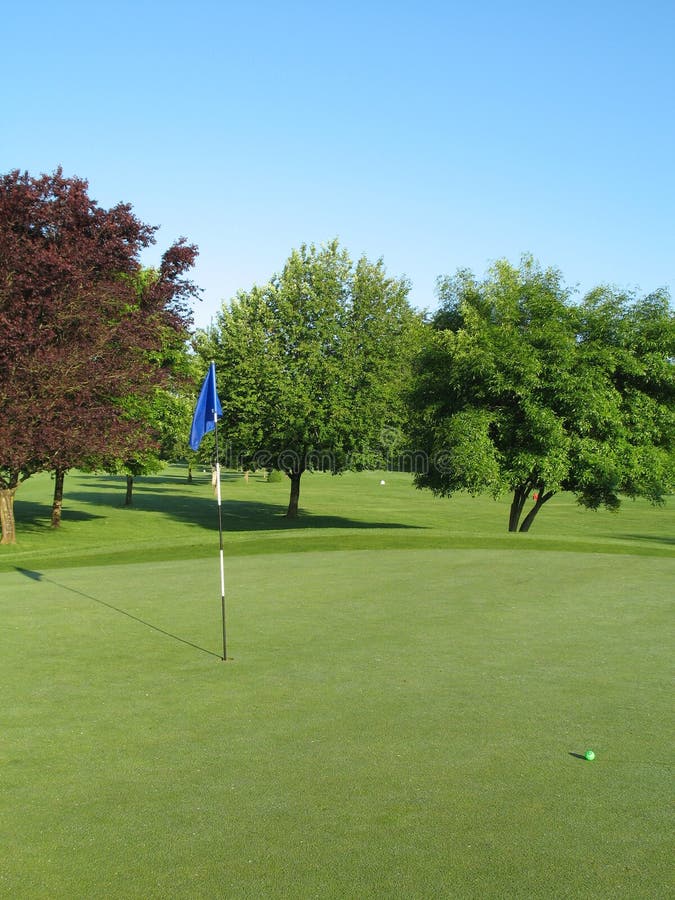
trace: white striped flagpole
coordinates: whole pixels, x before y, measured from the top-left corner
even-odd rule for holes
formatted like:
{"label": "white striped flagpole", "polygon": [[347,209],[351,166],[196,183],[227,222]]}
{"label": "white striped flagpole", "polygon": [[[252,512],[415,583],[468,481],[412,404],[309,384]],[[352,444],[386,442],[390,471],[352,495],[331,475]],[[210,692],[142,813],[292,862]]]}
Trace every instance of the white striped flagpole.
{"label": "white striped flagpole", "polygon": [[227,657],[226,642],[225,588],[224,571],[224,556],[223,539],[222,516],[221,493],[220,466],[218,443],[217,413],[214,407],[215,452],[216,456],[216,476],[219,534],[220,573],[221,589],[222,630],[223,650],[222,660],[226,661]]}

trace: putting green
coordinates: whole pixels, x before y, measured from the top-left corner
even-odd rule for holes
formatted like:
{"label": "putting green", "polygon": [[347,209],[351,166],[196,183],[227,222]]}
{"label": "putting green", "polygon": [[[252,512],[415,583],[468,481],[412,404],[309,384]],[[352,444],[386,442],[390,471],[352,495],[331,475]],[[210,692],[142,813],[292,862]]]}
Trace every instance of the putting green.
{"label": "putting green", "polygon": [[[10,897],[374,897],[655,897],[668,893],[670,821],[663,790],[671,762],[668,675],[672,558],[597,553],[483,549],[373,549],[244,554],[227,560],[229,662],[220,662],[220,596],[217,558],[109,565],[29,567],[15,554],[15,567],[1,575],[3,720],[0,810],[0,895]],[[581,758],[591,745],[597,754],[593,764]]]}

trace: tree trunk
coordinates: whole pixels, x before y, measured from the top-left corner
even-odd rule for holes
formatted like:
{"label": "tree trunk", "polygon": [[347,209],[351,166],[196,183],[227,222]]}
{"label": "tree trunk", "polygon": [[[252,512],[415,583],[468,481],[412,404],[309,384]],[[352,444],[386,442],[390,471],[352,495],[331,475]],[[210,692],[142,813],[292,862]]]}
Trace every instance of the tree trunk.
{"label": "tree trunk", "polygon": [[17,488],[16,487],[4,488],[0,489],[0,523],[2,534],[0,540],[0,544],[16,544],[14,509],[14,498]]}
{"label": "tree trunk", "polygon": [[187,483],[192,485],[193,481],[192,469],[192,465],[190,462],[188,465],[187,478]]}
{"label": "tree trunk", "polygon": [[55,471],[55,483],[52,510],[51,519],[51,525],[54,529],[60,527],[62,515],[64,479],[66,471],[65,469],[57,468]]}
{"label": "tree trunk", "polygon": [[509,532],[518,532],[518,525],[523,508],[529,492],[529,484],[517,486],[514,491],[514,494],[510,510],[509,525]]}
{"label": "tree trunk", "polygon": [[298,507],[300,491],[300,481],[302,472],[292,472],[291,474],[287,473],[291,483],[290,498],[286,517],[291,518],[297,517],[298,513]]}
{"label": "tree trunk", "polygon": [[134,477],[131,475],[126,475],[126,485],[125,506],[131,506],[133,502],[133,493]]}
{"label": "tree trunk", "polygon": [[554,495],[555,491],[550,491],[547,493],[539,492],[533,508],[529,512],[520,527],[520,532],[528,532],[536,516],[543,505],[546,502]]}

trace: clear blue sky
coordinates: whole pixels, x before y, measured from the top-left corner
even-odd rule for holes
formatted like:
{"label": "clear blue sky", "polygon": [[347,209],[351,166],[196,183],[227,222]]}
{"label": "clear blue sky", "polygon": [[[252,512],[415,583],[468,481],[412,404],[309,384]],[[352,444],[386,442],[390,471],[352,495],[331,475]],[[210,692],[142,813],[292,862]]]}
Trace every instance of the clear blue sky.
{"label": "clear blue sky", "polygon": [[433,309],[435,277],[467,266],[479,274],[497,257],[517,261],[523,251],[561,269],[568,283],[584,291],[601,282],[646,292],[665,286],[675,293],[675,2],[667,2],[423,2],[271,2],[122,0],[109,3],[31,0],[6,5],[2,15],[0,172],[18,168],[36,175],[62,164],[65,174],[88,178],[91,194],[103,207],[129,201],[142,221],[161,226],[151,264],[181,234],[201,248],[194,278],[205,291],[195,322],[204,326],[223,300],[279,271],[293,246],[338,238],[353,256],[382,257],[391,275],[408,275],[415,305]]}

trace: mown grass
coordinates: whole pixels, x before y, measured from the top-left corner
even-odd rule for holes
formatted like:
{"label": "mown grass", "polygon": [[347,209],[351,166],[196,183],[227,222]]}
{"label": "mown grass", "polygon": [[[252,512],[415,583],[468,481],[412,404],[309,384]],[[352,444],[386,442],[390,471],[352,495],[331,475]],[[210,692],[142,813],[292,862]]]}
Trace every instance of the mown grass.
{"label": "mown grass", "polygon": [[[580,509],[570,495],[561,494],[546,504],[528,535],[508,535],[507,528],[509,497],[495,500],[458,495],[447,501],[413,489],[410,476],[400,473],[370,472],[338,475],[308,473],[303,477],[301,497],[302,514],[296,521],[284,518],[288,497],[288,482],[266,483],[262,475],[251,475],[247,483],[240,473],[224,473],[222,487],[225,552],[228,556],[342,549],[414,549],[471,548],[561,550],[670,557],[675,551],[675,506],[671,503],[655,509],[644,501],[625,501],[619,514]],[[124,508],[124,478],[73,473],[67,477],[63,523],[59,531],[50,528],[51,481],[47,475],[29,479],[17,493],[16,507],[18,546],[1,549],[0,572],[21,561],[27,566],[47,561],[57,566],[210,557],[218,522],[209,473],[196,472],[193,485],[187,485],[185,468],[175,464],[162,475],[138,480],[133,507]]]}
{"label": "mown grass", "polygon": [[[220,662],[220,607],[215,506],[206,474],[188,488],[179,469],[139,483],[134,510],[124,509],[122,480],[75,475],[68,478],[63,529],[48,528],[49,478],[26,482],[17,502],[19,545],[0,552],[2,739],[0,754],[0,897],[77,898],[599,897],[652,898],[670,894],[670,819],[665,790],[672,765],[668,663],[675,531],[672,510],[629,503],[619,515],[585,513],[567,497],[555,498],[529,535],[505,535],[506,505],[460,498],[442,502],[412,489],[407,476],[372,474],[307,477],[302,491],[306,516],[294,524],[282,519],[287,487],[234,476],[224,481],[229,661]],[[580,758],[587,746],[597,751],[593,764]]]}

